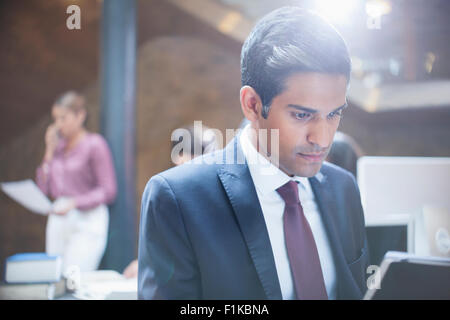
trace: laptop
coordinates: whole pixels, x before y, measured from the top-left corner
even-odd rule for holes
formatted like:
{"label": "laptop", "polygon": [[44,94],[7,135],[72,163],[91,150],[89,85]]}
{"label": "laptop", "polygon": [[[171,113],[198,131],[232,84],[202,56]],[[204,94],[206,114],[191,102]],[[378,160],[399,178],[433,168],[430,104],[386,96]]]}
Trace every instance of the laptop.
{"label": "laptop", "polygon": [[450,258],[435,257],[429,256],[419,256],[404,252],[388,251],[384,257],[379,270],[370,276],[367,282],[369,288],[362,299],[366,300],[450,300]]}

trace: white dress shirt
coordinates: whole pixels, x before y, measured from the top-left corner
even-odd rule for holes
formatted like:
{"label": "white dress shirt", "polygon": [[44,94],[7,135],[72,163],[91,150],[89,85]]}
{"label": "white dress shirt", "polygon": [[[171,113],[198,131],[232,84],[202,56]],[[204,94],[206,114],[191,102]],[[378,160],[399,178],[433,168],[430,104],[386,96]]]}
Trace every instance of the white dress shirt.
{"label": "white dress shirt", "polygon": [[272,164],[256,150],[249,137],[249,129],[250,125],[247,125],[242,132],[240,139],[241,146],[245,157],[255,186],[266,224],[271,244],[283,299],[290,300],[295,298],[295,291],[285,242],[283,217],[285,202],[275,190],[291,180],[299,182],[299,197],[306,218],[311,228],[317,248],[324,279],[325,285],[329,299],[336,299],[336,273],[332,253],[327,234],[324,227],[310,184],[307,178],[298,176],[290,177]]}

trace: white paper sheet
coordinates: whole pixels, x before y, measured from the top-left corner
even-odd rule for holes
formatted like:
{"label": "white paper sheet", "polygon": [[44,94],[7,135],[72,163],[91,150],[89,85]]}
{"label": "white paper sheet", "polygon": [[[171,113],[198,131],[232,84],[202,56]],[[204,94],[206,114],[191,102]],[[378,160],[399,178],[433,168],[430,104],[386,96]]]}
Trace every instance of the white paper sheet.
{"label": "white paper sheet", "polygon": [[13,182],[5,182],[0,184],[3,191],[9,196],[23,206],[29,210],[35,213],[43,215],[47,215],[52,208],[52,203],[31,179]]}
{"label": "white paper sheet", "polygon": [[111,270],[98,270],[94,271],[81,273],[81,284],[79,289],[74,294],[74,298],[85,300],[137,300],[137,278],[128,279],[118,272]]}

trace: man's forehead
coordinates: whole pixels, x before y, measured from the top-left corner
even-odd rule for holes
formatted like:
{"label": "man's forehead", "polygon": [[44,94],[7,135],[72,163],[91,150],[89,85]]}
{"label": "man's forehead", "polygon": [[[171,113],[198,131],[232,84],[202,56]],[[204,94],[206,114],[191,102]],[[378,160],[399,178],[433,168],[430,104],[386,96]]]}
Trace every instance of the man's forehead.
{"label": "man's forehead", "polygon": [[321,109],[338,108],[346,103],[346,98],[347,88],[345,76],[335,75],[324,75],[300,74],[296,76],[289,77],[284,86],[284,90],[274,98],[274,102],[280,103],[284,105],[295,105],[313,109]]}
{"label": "man's forehead", "polygon": [[332,87],[336,87],[336,89],[346,89],[348,81],[346,76],[342,74],[325,73],[311,72],[299,72],[291,75],[286,78],[284,83],[285,89],[292,87],[296,87],[300,86],[306,88],[311,88]]}

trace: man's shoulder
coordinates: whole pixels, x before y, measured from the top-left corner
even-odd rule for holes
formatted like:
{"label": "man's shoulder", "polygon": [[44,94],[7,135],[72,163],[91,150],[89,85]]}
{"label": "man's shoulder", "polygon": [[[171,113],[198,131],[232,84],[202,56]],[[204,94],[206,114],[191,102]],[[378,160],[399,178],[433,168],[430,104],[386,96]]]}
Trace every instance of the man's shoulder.
{"label": "man's shoulder", "polygon": [[356,179],[352,173],[334,164],[328,162],[324,162],[321,168],[320,173],[327,177],[327,180],[336,182],[337,183],[356,183]]}
{"label": "man's shoulder", "polygon": [[167,182],[171,186],[177,186],[181,185],[185,186],[189,185],[193,187],[197,184],[207,184],[209,179],[217,179],[217,172],[223,164],[219,161],[224,153],[221,149],[219,151],[198,157],[181,165],[171,168],[159,173],[151,178],[157,177],[161,178]]}

